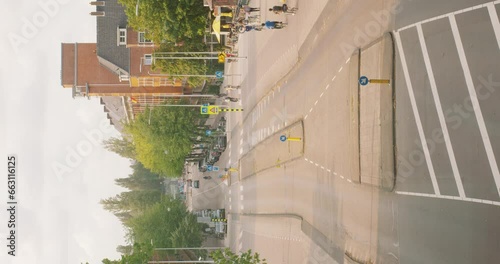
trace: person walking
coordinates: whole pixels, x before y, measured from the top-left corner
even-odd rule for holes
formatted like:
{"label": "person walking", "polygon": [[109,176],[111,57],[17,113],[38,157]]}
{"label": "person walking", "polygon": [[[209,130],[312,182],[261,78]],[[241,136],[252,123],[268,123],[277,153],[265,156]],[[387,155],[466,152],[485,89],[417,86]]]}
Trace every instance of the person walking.
{"label": "person walking", "polygon": [[242,6],[243,10],[248,13],[253,12],[260,11],[260,8],[255,8],[249,6],[249,5],[246,5]]}
{"label": "person walking", "polygon": [[284,27],[286,25],[282,22],[278,21],[267,21],[264,23],[262,23],[262,26],[267,28],[270,29],[280,29]]}
{"label": "person walking", "polygon": [[287,8],[289,7],[285,4],[281,5],[283,6],[274,6],[271,8],[269,8],[269,12],[270,11],[276,14],[281,14],[285,13],[286,14],[290,14],[294,15],[297,9],[298,8],[292,7],[294,8]]}

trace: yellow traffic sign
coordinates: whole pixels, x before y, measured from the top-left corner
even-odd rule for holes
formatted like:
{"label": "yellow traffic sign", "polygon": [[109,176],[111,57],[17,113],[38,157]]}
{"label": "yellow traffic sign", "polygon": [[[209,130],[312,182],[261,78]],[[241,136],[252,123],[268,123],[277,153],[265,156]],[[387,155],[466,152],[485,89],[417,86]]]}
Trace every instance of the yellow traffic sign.
{"label": "yellow traffic sign", "polygon": [[224,52],[220,52],[218,55],[218,62],[220,63],[224,63],[226,58],[226,54]]}
{"label": "yellow traffic sign", "polygon": [[210,106],[201,106],[200,112],[202,113],[200,114],[206,114],[211,115],[218,114],[220,110],[219,106],[212,106],[208,105]]}

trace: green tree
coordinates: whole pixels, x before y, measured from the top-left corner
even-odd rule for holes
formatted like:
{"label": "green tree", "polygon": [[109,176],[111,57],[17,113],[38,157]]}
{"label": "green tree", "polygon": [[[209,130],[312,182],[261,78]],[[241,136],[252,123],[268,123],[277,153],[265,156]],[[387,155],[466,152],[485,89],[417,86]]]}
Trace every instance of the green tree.
{"label": "green tree", "polygon": [[120,260],[110,260],[106,258],[102,260],[102,263],[105,264],[146,264],[151,258],[153,254],[153,246],[149,243],[134,243],[133,248],[131,251],[132,253],[130,254],[122,255]]}
{"label": "green tree", "polygon": [[[125,7],[125,11],[128,17],[128,23],[134,30],[147,32],[147,37],[157,43],[165,42],[177,43],[183,41],[196,42],[200,42],[205,30],[207,23],[209,9],[203,6],[200,1],[192,0],[149,0],[145,1],[129,0],[119,0]],[[138,9],[135,8],[138,3]]]}
{"label": "green tree", "polygon": [[111,138],[103,141],[104,148],[105,148],[110,151],[114,152],[123,157],[131,159],[135,159],[136,154],[135,153],[135,148],[132,142],[126,138]]}
{"label": "green tree", "polygon": [[231,249],[226,248],[225,250],[219,250],[215,251],[210,254],[214,261],[219,264],[265,264],[267,263],[265,259],[260,259],[260,255],[257,253],[252,253],[251,249],[241,254],[242,255],[237,255],[230,250]]}
{"label": "green tree", "polygon": [[[182,171],[185,157],[190,153],[193,143],[198,136],[204,137],[203,131],[196,129],[197,121],[200,117],[199,109],[186,108],[182,107],[157,107],[151,113],[151,117],[147,114],[141,114],[137,115],[135,121],[126,125],[124,130],[133,140],[138,161],[153,172],[171,177],[176,177],[180,175]],[[185,103],[181,100],[180,104]]]}
{"label": "green tree", "polygon": [[183,243],[177,245],[197,247],[201,245],[202,237],[201,227],[196,222],[196,218],[188,212],[185,206],[181,201],[167,198],[150,207],[141,215],[131,219],[129,224],[132,239],[136,242],[141,243],[150,243],[152,240],[155,247],[173,247],[176,239],[172,240],[172,235],[177,232],[182,234],[189,239],[185,241],[180,241]]}
{"label": "green tree", "polygon": [[133,169],[133,173],[128,176],[129,177],[115,179],[116,184],[120,186],[128,189],[132,191],[162,191],[162,185],[163,177],[155,173],[153,173],[148,169],[143,166],[139,161],[130,166]]}

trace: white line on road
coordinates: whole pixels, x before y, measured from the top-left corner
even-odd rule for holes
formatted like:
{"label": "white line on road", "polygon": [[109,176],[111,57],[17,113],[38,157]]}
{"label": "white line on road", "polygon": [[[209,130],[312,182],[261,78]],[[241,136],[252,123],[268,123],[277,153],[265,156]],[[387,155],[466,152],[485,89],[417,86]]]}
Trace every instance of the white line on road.
{"label": "white line on road", "polygon": [[422,27],[419,23],[416,27],[422,52],[427,72],[434,101],[442,130],[443,132],[443,136],[448,154],[453,173],[456,183],[458,191],[460,197],[465,197],[464,189],[458,168],[453,148],[449,134],[438,91],[433,71],[423,33]]}
{"label": "white line on road", "polygon": [[487,200],[472,198],[454,196],[442,195],[431,194],[419,193],[409,192],[397,191],[395,192],[400,195],[415,196],[420,197],[437,198],[441,199],[454,200],[461,201],[478,203],[490,205],[500,206],[500,202],[495,201]]}
{"label": "white line on road", "polygon": [[309,113],[311,113],[313,109],[312,107],[309,111]]}
{"label": "white line on road", "polygon": [[496,37],[499,48],[500,50],[500,24],[498,16],[496,10],[495,6],[493,3],[489,3],[488,2],[487,7],[490,17],[492,24]]}
{"label": "white line on road", "polygon": [[453,35],[454,37],[463,71],[470,97],[483,141],[484,146],[486,151],[489,162],[496,185],[497,191],[500,196],[500,174],[488,133],[483,116],[481,110],[472,78],[461,39],[457,24],[454,16],[452,14],[449,18]]}
{"label": "white line on road", "polygon": [[424,154],[426,160],[434,191],[436,194],[440,194],[439,186],[438,186],[436,178],[432,161],[430,157],[428,146],[423,129],[414,94],[407,65],[405,56],[401,42],[399,31],[394,33],[395,38],[402,65],[403,72],[405,78],[410,100],[414,115],[416,123],[419,136],[421,140]]}
{"label": "white line on road", "polygon": [[336,75],[330,80],[333,81],[336,79]]}
{"label": "white line on road", "polygon": [[348,58],[345,63],[348,63],[350,60],[350,58]]}
{"label": "white line on road", "polygon": [[308,115],[307,115],[303,118],[306,119],[307,119]]}
{"label": "white line on road", "polygon": [[352,183],[352,180],[351,179],[347,179],[348,182],[351,183]]}
{"label": "white line on road", "polygon": [[494,5],[500,3],[500,0],[496,0],[486,4],[481,4],[467,8],[452,12],[434,17],[403,27],[395,31],[398,32],[414,27],[418,24],[422,24],[426,23],[440,19],[448,17],[452,15],[455,15],[475,10],[481,8],[485,7],[490,4]]}
{"label": "white line on road", "polygon": [[318,102],[318,100],[316,100],[314,104],[316,106]]}
{"label": "white line on road", "polygon": [[325,90],[329,90],[328,89],[330,85],[328,85],[330,84],[326,85]]}
{"label": "white line on road", "polygon": [[323,91],[320,95],[320,98],[323,97],[324,93]]}
{"label": "white line on road", "polygon": [[327,172],[331,173],[331,170],[329,169],[327,169]]}

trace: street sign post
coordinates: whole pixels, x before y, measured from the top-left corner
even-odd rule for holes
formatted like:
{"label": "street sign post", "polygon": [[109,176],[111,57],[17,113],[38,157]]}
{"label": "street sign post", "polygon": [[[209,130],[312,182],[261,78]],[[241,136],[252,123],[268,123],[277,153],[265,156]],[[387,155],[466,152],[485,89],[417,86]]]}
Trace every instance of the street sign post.
{"label": "street sign post", "polygon": [[226,58],[226,54],[224,52],[220,52],[218,55],[218,62],[220,63],[224,63]]}
{"label": "street sign post", "polygon": [[359,84],[364,86],[368,84],[369,83],[369,79],[365,76],[361,76],[359,79]]}
{"label": "street sign post", "polygon": [[200,109],[201,114],[210,115],[218,114],[220,110],[219,106],[211,105],[207,105],[209,106],[201,106]]}

